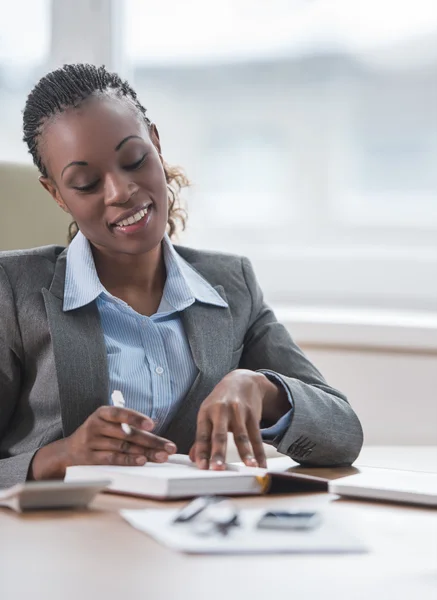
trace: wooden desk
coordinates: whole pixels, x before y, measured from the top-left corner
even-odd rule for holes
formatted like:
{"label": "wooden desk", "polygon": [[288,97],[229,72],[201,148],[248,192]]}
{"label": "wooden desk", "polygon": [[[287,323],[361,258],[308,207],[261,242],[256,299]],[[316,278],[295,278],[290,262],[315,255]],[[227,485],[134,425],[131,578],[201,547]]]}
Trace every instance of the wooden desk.
{"label": "wooden desk", "polygon": [[[18,515],[6,509],[0,509],[0,600],[21,600],[33,598],[40,600],[128,600],[132,599],[167,600],[293,599],[380,600],[437,600],[437,510],[378,503],[340,500],[323,493],[287,496],[237,499],[237,503],[244,506],[321,507],[337,512],[350,521],[354,529],[368,544],[370,552],[364,555],[312,556],[299,555],[206,557],[185,556],[166,549],[125,523],[117,513],[118,508],[157,506],[154,502],[103,494],[94,503],[93,510],[81,512],[58,512]],[[408,455],[408,466],[419,466],[437,449],[412,447],[408,449],[381,448],[377,451],[366,449],[358,463],[403,468]]]}

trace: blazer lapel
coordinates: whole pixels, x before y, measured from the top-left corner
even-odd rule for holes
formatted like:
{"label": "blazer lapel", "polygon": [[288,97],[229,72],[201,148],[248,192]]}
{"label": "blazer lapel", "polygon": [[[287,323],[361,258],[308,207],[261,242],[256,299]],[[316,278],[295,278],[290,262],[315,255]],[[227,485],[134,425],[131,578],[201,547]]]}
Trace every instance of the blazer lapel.
{"label": "blazer lapel", "polygon": [[[58,259],[50,290],[42,289],[53,347],[58,384],[64,436],[71,435],[99,406],[107,404],[109,391],[108,386],[108,369],[105,344],[97,307],[95,302],[68,312],[63,311],[63,300],[67,251],[65,250]],[[233,324],[229,307],[222,307],[196,302],[180,313],[194,360],[199,372],[192,386],[168,427],[162,434],[175,442],[180,452],[188,452],[195,438],[197,414],[201,403],[230,369],[233,345]],[[226,296],[222,286],[216,286],[216,290],[226,302]]]}
{"label": "blazer lapel", "polygon": [[[176,443],[179,452],[188,453],[195,437],[197,413],[202,402],[228,371],[230,366],[233,346],[233,327],[232,318],[229,307],[220,307],[196,302],[181,313],[181,317],[188,339],[194,361],[199,370],[197,377],[187,395],[177,411],[168,428],[161,434]],[[226,296],[222,286],[216,286],[216,290],[226,302]]]}
{"label": "blazer lapel", "polygon": [[105,345],[96,303],[91,303],[78,309],[67,312],[63,312],[63,301],[66,260],[66,250],[58,258],[53,280],[49,290],[42,289],[52,342],[58,383],[63,430],[65,436],[71,435],[99,406],[106,404],[108,399],[108,371]]}

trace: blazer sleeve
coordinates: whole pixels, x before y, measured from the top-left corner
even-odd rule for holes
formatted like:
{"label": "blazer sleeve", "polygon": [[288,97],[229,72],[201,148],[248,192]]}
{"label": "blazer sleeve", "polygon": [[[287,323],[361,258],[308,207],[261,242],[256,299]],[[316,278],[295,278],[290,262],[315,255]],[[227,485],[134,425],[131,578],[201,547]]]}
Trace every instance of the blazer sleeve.
{"label": "blazer sleeve", "polygon": [[244,347],[239,367],[254,370],[266,370],[275,373],[288,389],[291,395],[293,406],[290,421],[284,433],[272,442],[279,452],[290,456],[294,460],[306,466],[331,466],[350,465],[357,457],[363,444],[363,432],[358,418],[343,394],[329,386],[321,374],[293,341],[285,327],[278,322],[272,310],[265,304],[262,293],[249,260],[242,257],[242,268],[252,301],[252,307],[250,321],[244,340]]}
{"label": "blazer sleeve", "polygon": [[19,398],[21,383],[21,365],[22,347],[20,331],[17,320],[15,303],[12,289],[4,268],[0,264],[0,488],[8,487],[16,483],[25,481],[30,463],[35,452],[34,451],[12,456],[5,449],[3,442]]}

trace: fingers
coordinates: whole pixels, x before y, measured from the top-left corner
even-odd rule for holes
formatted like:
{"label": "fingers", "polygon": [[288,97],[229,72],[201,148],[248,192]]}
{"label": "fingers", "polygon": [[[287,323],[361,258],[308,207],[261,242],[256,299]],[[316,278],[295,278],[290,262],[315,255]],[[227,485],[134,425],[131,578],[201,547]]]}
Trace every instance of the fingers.
{"label": "fingers", "polygon": [[254,455],[256,461],[259,467],[263,468],[267,468],[266,458],[260,429],[259,424],[253,414],[248,416],[247,425],[247,430]]}
{"label": "fingers", "polygon": [[98,418],[106,422],[116,423],[120,424],[125,423],[137,429],[145,431],[151,431],[154,427],[154,423],[151,418],[131,409],[111,406],[101,406],[96,412]]}
{"label": "fingers", "polygon": [[159,449],[149,448],[130,442],[127,435],[125,439],[117,439],[112,437],[100,436],[94,441],[92,450],[97,451],[108,451],[116,453],[122,453],[131,455],[135,457],[141,456],[152,462],[166,462],[170,454],[169,452]]}
{"label": "fingers", "polygon": [[206,469],[222,470],[226,468],[227,433],[232,430],[239,455],[246,466],[266,468],[266,459],[259,425],[252,411],[247,411],[239,401],[233,401],[216,406],[208,415],[199,415],[195,442],[190,451],[190,458],[195,461],[199,468]]}
{"label": "fingers", "polygon": [[140,455],[144,456],[145,452],[143,447],[130,442],[126,438],[125,440],[108,437],[102,436],[95,439],[94,443],[92,445],[92,449],[97,451],[104,450],[129,454],[136,455]]}
{"label": "fingers", "polygon": [[169,440],[156,435],[152,433],[139,430],[133,428],[129,434],[126,434],[116,423],[102,422],[102,424],[99,432],[101,436],[118,440],[127,441],[132,444],[142,447],[144,454],[144,450],[163,451],[170,455],[175,453],[177,449],[175,444]]}
{"label": "fingers", "polygon": [[209,461],[211,454],[211,437],[212,427],[209,419],[203,419],[199,418],[197,425],[197,429],[195,443],[193,447],[195,460],[197,467],[201,469],[209,469]]}
{"label": "fingers", "polygon": [[93,464],[107,465],[130,466],[143,466],[147,462],[147,458],[143,455],[144,456],[137,456],[129,454],[117,452],[105,451],[97,451],[93,453]]}
{"label": "fingers", "polygon": [[[144,464],[147,460],[155,462],[166,462],[169,456],[177,451],[176,445],[169,440],[149,432],[154,426],[152,419],[136,411],[128,409],[110,406],[102,406],[96,412],[96,418],[91,426],[92,434],[91,444],[94,451],[106,453],[103,460],[109,460],[107,455],[112,454],[115,462],[109,464],[135,464],[135,456],[145,458],[139,463]],[[127,434],[119,425],[126,422],[132,429]],[[132,458],[126,459],[118,454],[130,456]]]}
{"label": "fingers", "polygon": [[234,412],[232,428],[234,439],[239,455],[246,466],[253,467],[260,466],[255,456],[253,447],[251,441],[252,441],[246,426],[246,420],[242,413],[242,411],[237,409]]}
{"label": "fingers", "polygon": [[230,429],[229,417],[227,407],[224,403],[223,405],[219,405],[219,408],[216,412],[212,424],[211,447],[211,451],[210,468],[217,470],[221,470],[225,469],[227,442],[227,434]]}

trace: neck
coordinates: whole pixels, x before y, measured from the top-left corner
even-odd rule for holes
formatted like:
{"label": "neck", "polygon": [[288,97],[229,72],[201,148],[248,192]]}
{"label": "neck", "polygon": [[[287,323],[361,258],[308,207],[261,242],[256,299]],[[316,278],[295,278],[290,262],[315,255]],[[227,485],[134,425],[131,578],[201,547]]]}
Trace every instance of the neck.
{"label": "neck", "polygon": [[114,254],[109,255],[99,248],[91,246],[97,273],[102,284],[110,293],[123,299],[126,294],[133,290],[137,290],[146,295],[162,295],[166,278],[166,273],[162,247],[161,243],[148,252],[140,255]]}

